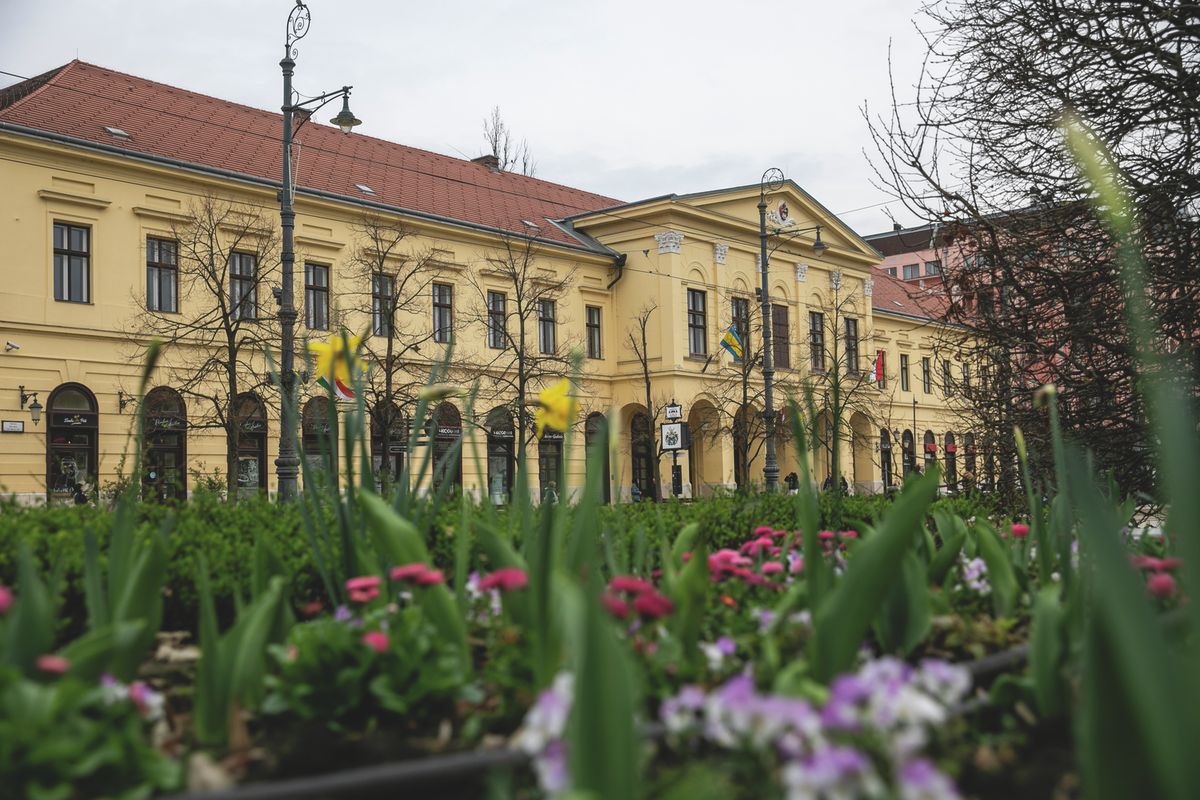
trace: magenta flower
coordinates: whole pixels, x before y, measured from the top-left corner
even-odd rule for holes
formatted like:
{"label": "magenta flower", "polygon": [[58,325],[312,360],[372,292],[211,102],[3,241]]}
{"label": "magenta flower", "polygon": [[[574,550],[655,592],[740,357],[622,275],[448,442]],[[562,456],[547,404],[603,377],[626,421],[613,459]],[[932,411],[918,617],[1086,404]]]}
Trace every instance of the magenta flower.
{"label": "magenta flower", "polygon": [[414,562],[395,567],[390,571],[390,576],[393,581],[415,581],[429,569],[424,563],[418,562]]}
{"label": "magenta flower", "polygon": [[383,654],[388,650],[390,642],[388,635],[380,631],[373,631],[362,634],[361,642],[369,647],[378,654]]}
{"label": "magenta flower", "polygon": [[378,597],[381,580],[375,576],[360,576],[346,581],[346,587],[349,599],[356,603],[366,603]]}
{"label": "magenta flower", "polygon": [[858,539],[860,534],[855,530],[847,530],[841,531],[837,534],[842,538],[847,539]]}
{"label": "magenta flower", "polygon": [[653,585],[649,581],[632,576],[616,576],[610,580],[608,587],[611,592],[622,592],[640,595],[654,590]]}
{"label": "magenta flower", "polygon": [[14,595],[11,589],[4,585],[0,584],[0,616],[7,614],[14,601]]}
{"label": "magenta flower", "polygon": [[825,530],[821,530],[818,535],[819,539],[825,541],[830,541],[835,538],[835,534],[831,531]]}
{"label": "magenta flower", "polygon": [[652,619],[658,619],[669,615],[673,610],[673,604],[670,599],[656,591],[652,590],[638,596],[634,602],[634,608],[639,614]]}
{"label": "magenta flower", "polygon": [[506,592],[523,588],[528,585],[528,576],[525,570],[514,567],[504,567],[496,570],[479,580],[479,590],[484,591],[496,589]]}
{"label": "magenta flower", "polygon": [[1178,589],[1174,579],[1171,575],[1164,572],[1159,572],[1150,576],[1146,583],[1147,591],[1153,596],[1160,599],[1165,599],[1174,595]]}
{"label": "magenta flower", "polygon": [[1131,560],[1136,568],[1158,572],[1171,572],[1178,568],[1183,563],[1179,558],[1169,558],[1159,559],[1154,557],[1142,555],[1131,556]]}
{"label": "magenta flower", "polygon": [[629,615],[630,610],[629,605],[626,601],[615,595],[606,592],[601,595],[601,601],[608,612],[618,619],[626,619]]}
{"label": "magenta flower", "polygon": [[1017,538],[1024,538],[1028,536],[1030,529],[1028,525],[1020,523],[1014,523],[1011,527],[1012,535]]}
{"label": "magenta flower", "polygon": [[763,575],[783,573],[784,569],[783,565],[777,561],[770,561],[764,563],[761,568],[761,572]]}
{"label": "magenta flower", "polygon": [[765,536],[772,536],[778,533],[768,526],[759,526],[753,532],[753,534],[757,539]]}
{"label": "magenta flower", "polygon": [[56,655],[41,655],[36,661],[36,666],[39,671],[49,674],[61,675],[66,673],[70,667],[70,663],[66,658]]}
{"label": "magenta flower", "polygon": [[444,573],[440,570],[427,570],[416,577],[416,584],[423,586],[429,586],[444,583]]}

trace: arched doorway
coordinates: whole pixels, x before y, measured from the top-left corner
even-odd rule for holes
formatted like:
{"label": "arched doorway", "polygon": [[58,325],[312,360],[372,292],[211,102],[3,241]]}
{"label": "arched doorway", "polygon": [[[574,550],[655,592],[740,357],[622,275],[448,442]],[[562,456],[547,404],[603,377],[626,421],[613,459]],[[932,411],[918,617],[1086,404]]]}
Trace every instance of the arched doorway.
{"label": "arched doorway", "polygon": [[914,432],[907,429],[902,433],[902,470],[905,477],[915,471],[917,462],[916,460]]}
{"label": "arched doorway", "polygon": [[945,482],[947,489],[952,492],[956,492],[958,488],[957,464],[956,459],[957,448],[955,438],[952,432],[949,431],[945,433],[944,442]]}
{"label": "arched doorway", "polygon": [[726,478],[722,471],[720,436],[720,422],[718,412],[714,405],[706,400],[700,400],[693,404],[688,416],[689,442],[688,457],[689,479],[692,497],[701,497],[710,494],[714,486],[722,484]]}
{"label": "arched doorway", "polygon": [[91,391],[81,384],[68,383],[59,386],[51,393],[47,405],[48,411],[47,462],[46,473],[47,499],[73,497],[77,485],[85,485],[88,490],[94,489],[98,475],[98,417],[96,400]]}
{"label": "arched doorway", "polygon": [[396,481],[403,473],[405,456],[407,452],[408,436],[408,426],[399,408],[393,403],[378,403],[373,409],[371,415],[371,444],[372,464],[377,490],[382,491]]}
{"label": "arched doorway", "polygon": [[964,470],[962,476],[963,489],[969,492],[975,490],[978,481],[977,466],[977,453],[975,443],[975,438],[973,433],[968,432],[964,434],[964,453],[965,457]]}
{"label": "arched doorway", "polygon": [[937,448],[935,435],[932,431],[928,430],[924,434],[923,446],[925,463],[924,467],[926,473],[936,466],[937,456]]}
{"label": "arched doorway", "polygon": [[563,486],[565,477],[562,471],[562,456],[565,433],[558,431],[553,431],[546,427],[538,442],[538,456],[539,494],[543,502],[556,500],[560,496]]}
{"label": "arched doorway", "polygon": [[882,484],[884,493],[890,491],[893,487],[893,471],[891,435],[886,428],[880,428],[880,459]]}
{"label": "arched doorway", "polygon": [[267,490],[267,440],[268,428],[265,408],[260,398],[251,393],[242,393],[235,400],[235,419],[238,425],[237,474],[238,495],[248,496]]}
{"label": "arched doorway", "polygon": [[587,468],[592,469],[593,454],[599,451],[596,457],[599,461],[601,473],[601,496],[605,504],[611,502],[611,483],[610,456],[608,440],[608,419],[598,411],[588,415],[585,421],[585,445],[587,457]]}
{"label": "arched doorway", "polygon": [[875,492],[875,476],[874,449],[872,439],[873,428],[870,421],[864,413],[856,411],[850,416],[851,448],[851,473],[853,477],[853,489],[855,493]]}
{"label": "arched doorway", "polygon": [[302,455],[311,473],[324,475],[328,480],[336,481],[337,469],[337,432],[336,409],[331,422],[331,406],[327,396],[314,396],[305,403],[301,416],[301,445]]}
{"label": "arched doorway", "polygon": [[485,421],[487,439],[488,495],[494,504],[501,505],[511,501],[514,464],[515,429],[511,412],[506,408],[496,408],[489,413]]}
{"label": "arched doorway", "polygon": [[649,416],[643,412],[633,414],[630,425],[630,436],[633,485],[639,490],[641,498],[657,499],[655,491],[656,483],[654,451],[656,446]]}
{"label": "arched doorway", "polygon": [[185,403],[177,391],[167,387],[156,387],[145,395],[143,421],[144,460],[142,479],[144,496],[161,501],[186,498],[186,430],[187,424]]}
{"label": "arched doorway", "polygon": [[461,447],[451,458],[451,453],[462,438],[462,424],[460,412],[451,402],[443,402],[435,410],[429,421],[429,437],[432,441],[433,451],[433,470],[431,487],[436,493],[447,480],[455,487],[462,488]]}

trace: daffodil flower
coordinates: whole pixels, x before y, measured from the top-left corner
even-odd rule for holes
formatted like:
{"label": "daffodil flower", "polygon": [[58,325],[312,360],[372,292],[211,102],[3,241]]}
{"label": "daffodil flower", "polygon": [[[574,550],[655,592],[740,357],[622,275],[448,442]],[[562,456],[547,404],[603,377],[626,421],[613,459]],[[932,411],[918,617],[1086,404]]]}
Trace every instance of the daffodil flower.
{"label": "daffodil flower", "polygon": [[570,392],[571,386],[569,380],[565,378],[541,391],[538,396],[538,408],[535,414],[536,435],[540,437],[545,427],[565,433],[578,413],[578,403]]}

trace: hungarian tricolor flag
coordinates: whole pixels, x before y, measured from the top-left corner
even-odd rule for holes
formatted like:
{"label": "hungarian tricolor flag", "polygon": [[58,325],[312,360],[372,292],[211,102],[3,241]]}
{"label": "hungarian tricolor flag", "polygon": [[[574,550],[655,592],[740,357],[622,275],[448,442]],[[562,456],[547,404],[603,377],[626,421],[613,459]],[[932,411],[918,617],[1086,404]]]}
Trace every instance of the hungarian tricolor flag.
{"label": "hungarian tricolor flag", "polygon": [[877,384],[882,385],[884,378],[884,351],[879,349],[875,362],[874,367],[870,375],[870,380]]}

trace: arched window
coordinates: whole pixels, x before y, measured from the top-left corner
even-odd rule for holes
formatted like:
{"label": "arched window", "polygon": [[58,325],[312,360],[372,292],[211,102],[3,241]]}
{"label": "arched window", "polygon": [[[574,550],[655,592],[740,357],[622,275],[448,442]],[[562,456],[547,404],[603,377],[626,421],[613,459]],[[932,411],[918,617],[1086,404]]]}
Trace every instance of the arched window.
{"label": "arched window", "polygon": [[487,438],[488,494],[494,504],[501,505],[511,501],[514,464],[514,454],[515,434],[512,413],[506,408],[496,408],[489,413],[485,422]]}
{"label": "arched window", "polygon": [[562,472],[562,454],[565,435],[563,432],[555,431],[546,428],[538,442],[539,487],[542,501],[553,501],[557,499],[562,491],[565,477]]}
{"label": "arched window", "polygon": [[428,432],[433,444],[433,474],[431,488],[436,492],[447,480],[455,487],[462,487],[461,446],[451,458],[451,453],[462,438],[462,424],[460,412],[451,402],[443,402],[435,410],[428,424],[429,428]]}
{"label": "arched window", "polygon": [[639,489],[642,498],[654,498],[655,489],[653,452],[655,444],[652,434],[650,418],[645,412],[638,412],[631,418],[630,433],[633,484]]}
{"label": "arched window", "polygon": [[881,473],[883,488],[885,492],[891,488],[893,484],[892,446],[890,434],[886,427],[880,430],[880,453]]}
{"label": "arched window", "polygon": [[916,458],[914,436],[912,431],[906,429],[902,435],[902,465],[903,475],[906,476],[916,470]]}
{"label": "arched window", "polygon": [[924,435],[924,457],[925,463],[924,468],[926,473],[935,467],[937,458],[937,447],[935,435],[932,431],[927,430]]}
{"label": "arched window", "polygon": [[267,489],[267,439],[268,429],[265,408],[261,400],[253,393],[242,393],[235,400],[235,418],[238,423],[237,471],[238,495],[248,496]]}
{"label": "arched window", "polygon": [[336,482],[338,458],[337,453],[337,429],[336,406],[331,421],[330,414],[331,405],[327,396],[314,396],[306,401],[301,414],[301,445],[302,455],[312,475],[323,474],[328,480]]}
{"label": "arched window", "polygon": [[47,498],[69,498],[74,495],[77,485],[88,490],[95,488],[98,476],[98,418],[96,401],[92,392],[81,384],[69,383],[58,387],[51,393],[48,401],[47,476]]}
{"label": "arched window", "polygon": [[177,391],[168,387],[157,387],[145,395],[143,420],[144,432],[143,439],[145,448],[142,478],[145,496],[159,500],[186,498],[186,433],[187,421],[184,401]]}
{"label": "arched window", "polygon": [[599,449],[598,459],[600,464],[601,476],[601,496],[606,504],[611,502],[610,456],[608,442],[608,422],[606,417],[597,411],[587,417],[585,423],[585,444],[588,460],[588,467],[592,468],[592,455]]}
{"label": "arched window", "polygon": [[403,473],[409,433],[407,423],[400,410],[394,403],[381,403],[374,407],[371,414],[371,443],[372,463],[377,490],[382,490],[397,480]]}
{"label": "arched window", "polygon": [[948,431],[945,435],[944,442],[945,482],[947,489],[952,492],[957,491],[958,487],[957,464],[956,458],[957,452],[957,448],[955,438],[953,433]]}
{"label": "arched window", "polygon": [[975,444],[975,438],[973,433],[968,432],[964,434],[964,453],[965,457],[964,470],[961,478],[964,490],[969,492],[975,490],[978,481],[977,468],[977,456]]}

